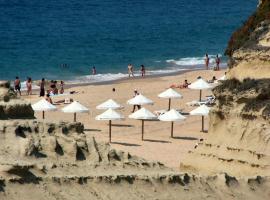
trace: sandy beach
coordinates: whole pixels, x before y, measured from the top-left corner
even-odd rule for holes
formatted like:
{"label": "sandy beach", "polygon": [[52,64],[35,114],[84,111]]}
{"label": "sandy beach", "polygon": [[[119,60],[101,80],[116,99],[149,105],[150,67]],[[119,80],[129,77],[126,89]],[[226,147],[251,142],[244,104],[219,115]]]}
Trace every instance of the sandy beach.
{"label": "sandy beach", "polygon": [[[183,83],[186,78],[190,82],[195,81],[198,76],[202,76],[206,80],[210,80],[214,75],[218,78],[224,75],[224,71],[210,71],[202,70],[198,71],[192,71],[173,76],[147,77],[146,78],[121,80],[110,84],[105,84],[77,86],[68,88],[65,92],[76,90],[78,93],[63,97],[52,97],[53,101],[57,101],[69,97],[81,103],[90,109],[90,114],[77,114],[77,120],[84,124],[87,137],[95,137],[97,141],[108,141],[108,121],[96,121],[95,116],[102,113],[102,110],[97,110],[96,106],[110,98],[125,106],[120,112],[127,118],[123,121],[114,121],[112,129],[112,147],[119,150],[127,151],[134,155],[142,157],[148,160],[159,161],[172,168],[178,169],[181,161],[189,150],[193,149],[199,139],[202,139],[208,134],[200,132],[201,128],[201,117],[197,116],[188,116],[184,122],[175,123],[174,139],[170,137],[170,122],[153,121],[145,122],[145,141],[141,141],[141,122],[136,120],[129,119],[128,116],[132,110],[132,106],[125,104],[128,99],[132,98],[134,89],[136,89],[141,93],[155,102],[154,105],[145,106],[152,112],[163,109],[167,109],[168,105],[168,100],[158,98],[157,95],[174,83],[179,84]],[[188,112],[195,108],[186,105],[186,103],[199,98],[199,91],[187,89],[175,89],[183,95],[183,99],[172,100],[172,108],[184,110],[182,112]],[[66,105],[60,104],[57,112],[47,112],[45,120],[50,122],[63,121],[73,121],[73,115],[64,113],[59,110]],[[40,99],[36,93],[30,96],[23,96],[23,98],[33,103]],[[36,111],[35,115],[37,119],[41,120],[42,114]],[[203,91],[203,97],[211,94],[211,91]],[[208,119],[206,117],[205,125],[207,131],[208,126]],[[116,88],[116,92],[112,92],[112,88]]]}

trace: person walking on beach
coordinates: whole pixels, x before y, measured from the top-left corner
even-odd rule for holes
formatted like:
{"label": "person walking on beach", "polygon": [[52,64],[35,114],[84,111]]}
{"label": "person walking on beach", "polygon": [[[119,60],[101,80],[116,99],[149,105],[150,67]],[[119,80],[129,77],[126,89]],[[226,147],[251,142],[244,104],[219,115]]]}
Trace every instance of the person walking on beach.
{"label": "person walking on beach", "polygon": [[64,82],[62,80],[60,83],[60,94],[63,94],[64,92]]}
{"label": "person walking on beach", "polygon": [[130,76],[134,77],[133,67],[130,63],[128,66],[128,72],[129,78]]}
{"label": "person walking on beach", "polygon": [[145,75],[145,70],[146,72],[145,67],[144,65],[141,65],[141,70],[140,68],[141,74],[141,76],[144,77]]}
{"label": "person walking on beach", "polygon": [[21,83],[19,77],[16,77],[14,83],[14,88],[16,93],[19,92],[20,97],[21,95],[21,89],[20,91],[21,87]]}
{"label": "person walking on beach", "polygon": [[92,75],[96,75],[96,68],[97,67],[93,66],[92,71]]}
{"label": "person walking on beach", "polygon": [[209,68],[209,59],[210,61],[208,54],[206,52],[205,59],[205,65],[207,71]]}
{"label": "person walking on beach", "polygon": [[32,95],[32,81],[31,77],[28,77],[27,81],[26,82],[27,91],[27,95]]}
{"label": "person walking on beach", "polygon": [[[133,105],[133,109],[132,112],[133,114],[136,109],[137,106],[138,110],[141,109],[141,106],[139,105]],[[134,92],[134,96],[132,97],[135,97],[140,94],[138,92],[135,88]]]}
{"label": "person walking on beach", "polygon": [[44,97],[45,95],[45,80],[43,77],[40,84],[40,97]]}
{"label": "person walking on beach", "polygon": [[219,71],[220,69],[220,64],[221,60],[217,54],[216,56],[216,60],[215,58],[216,64],[216,70]]}

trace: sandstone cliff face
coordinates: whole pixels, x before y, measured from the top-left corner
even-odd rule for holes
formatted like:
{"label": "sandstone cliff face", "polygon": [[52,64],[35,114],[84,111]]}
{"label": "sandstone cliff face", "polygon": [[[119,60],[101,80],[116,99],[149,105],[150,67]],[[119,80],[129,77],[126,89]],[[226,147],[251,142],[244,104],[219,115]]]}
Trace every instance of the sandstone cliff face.
{"label": "sandstone cliff face", "polygon": [[229,70],[228,77],[237,79],[242,80],[246,78],[253,78],[257,79],[270,77],[270,13],[270,0],[260,0],[257,10],[245,23],[244,25],[235,32],[233,34],[229,42],[229,44],[225,53],[229,56]]}
{"label": "sandstone cliff face", "polygon": [[212,91],[216,97],[217,101],[210,114],[210,120],[208,136],[206,140],[198,144],[197,148],[189,152],[189,156],[181,163],[181,169],[192,172],[205,174],[226,173],[238,177],[245,176],[270,176],[270,94],[269,90],[270,86],[270,0],[263,0],[259,2],[257,10],[248,20],[245,24],[232,35],[226,53],[230,56],[229,65],[228,79]]}
{"label": "sandstone cliff face", "polygon": [[217,99],[217,103],[210,114],[210,126],[208,136],[206,140],[200,143],[194,151],[189,151],[190,155],[181,165],[182,169],[199,173],[213,174],[225,172],[238,177],[245,176],[270,176],[270,123],[270,95],[269,91],[270,83],[270,79],[266,80],[246,80],[242,82],[233,79],[223,82],[223,84],[214,89],[214,93]]}

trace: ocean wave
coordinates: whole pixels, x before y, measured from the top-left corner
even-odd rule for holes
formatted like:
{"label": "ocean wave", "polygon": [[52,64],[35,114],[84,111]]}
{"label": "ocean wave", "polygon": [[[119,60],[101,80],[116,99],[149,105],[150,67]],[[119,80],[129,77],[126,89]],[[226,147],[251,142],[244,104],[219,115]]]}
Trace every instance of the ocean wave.
{"label": "ocean wave", "polygon": [[[170,63],[180,66],[196,66],[196,65],[200,66],[205,64],[205,60],[204,62],[205,57],[188,57],[184,58],[181,58],[177,60],[173,59],[169,59],[165,61],[168,63]],[[216,55],[209,55],[210,63],[210,64],[214,64],[215,63],[215,59]],[[222,55],[218,54],[221,59],[222,57]]]}
{"label": "ocean wave", "polygon": [[[119,80],[123,79],[128,78],[128,74],[120,73],[108,73],[104,74],[100,74],[92,75],[81,76],[77,77],[72,80],[67,80],[66,83],[69,84],[73,84],[92,83],[99,83],[111,81]],[[169,69],[151,70],[147,70],[146,73],[147,76],[160,75],[164,74],[169,74],[178,72],[186,70],[189,70],[186,68],[167,68]],[[135,71],[134,73],[134,77],[140,77],[141,75],[139,71]]]}

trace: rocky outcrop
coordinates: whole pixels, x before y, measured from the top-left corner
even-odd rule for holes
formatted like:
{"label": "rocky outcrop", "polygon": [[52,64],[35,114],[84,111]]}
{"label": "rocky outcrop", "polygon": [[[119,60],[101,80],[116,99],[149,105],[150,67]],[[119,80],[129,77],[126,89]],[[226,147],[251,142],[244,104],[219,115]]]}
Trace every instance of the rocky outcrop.
{"label": "rocky outcrop", "polygon": [[17,98],[16,94],[14,92],[10,87],[10,86],[9,82],[5,81],[0,81],[0,120],[7,119],[34,119],[34,112],[32,108],[30,103],[28,103],[21,99]]}
{"label": "rocky outcrop", "polygon": [[244,25],[235,32],[233,34],[230,40],[227,48],[226,53],[229,57],[229,70],[228,77],[237,79],[242,80],[246,78],[262,79],[270,77],[270,14],[270,0],[263,0],[259,2],[258,7],[256,11],[244,24]]}
{"label": "rocky outcrop", "polygon": [[98,143],[93,137],[85,135],[83,124],[79,123],[71,123],[61,122],[58,124],[28,120],[5,120],[0,122],[0,199],[6,200],[25,199],[44,199],[48,200],[65,199],[73,200],[78,199],[97,199],[101,200],[118,199],[132,200],[137,199],[159,199],[163,200],[184,198],[185,199],[229,199],[233,197],[236,199],[263,199],[267,198],[270,181],[269,177],[256,176],[248,178],[239,178],[231,176],[225,173],[211,176],[200,176],[184,173],[180,173],[172,170],[157,162],[150,162],[136,156],[131,155],[127,152],[117,151],[111,148],[109,144],[105,143]]}
{"label": "rocky outcrop", "polygon": [[217,104],[212,110],[210,114],[210,126],[207,139],[199,144],[197,148],[189,152],[190,156],[181,164],[182,169],[199,173],[203,173],[212,174],[224,172],[238,177],[245,176],[270,176],[270,170],[270,96],[269,90],[270,84],[270,79],[266,80],[257,80],[247,79],[242,82],[235,79],[231,79],[223,82],[224,83],[214,89],[214,93],[217,99]]}

